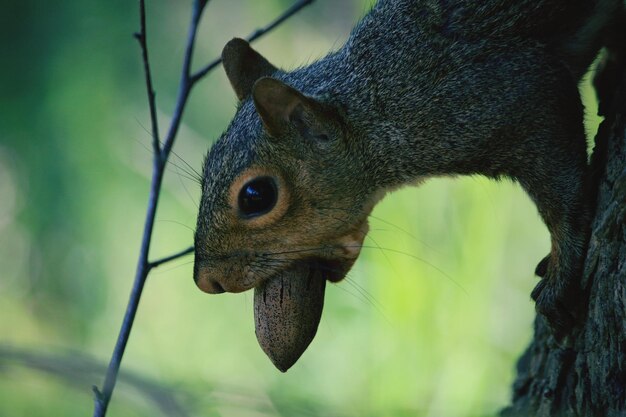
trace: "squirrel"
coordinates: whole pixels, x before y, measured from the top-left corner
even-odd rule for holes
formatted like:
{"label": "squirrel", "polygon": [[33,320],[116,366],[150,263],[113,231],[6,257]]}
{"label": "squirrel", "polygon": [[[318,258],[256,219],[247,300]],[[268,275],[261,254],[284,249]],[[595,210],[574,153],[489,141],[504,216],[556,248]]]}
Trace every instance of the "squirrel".
{"label": "squirrel", "polygon": [[482,175],[496,179],[506,177],[518,182],[533,200],[551,235],[551,251],[535,268],[540,281],[532,292],[537,312],[545,318],[557,339],[574,329],[585,303],[585,290],[579,283],[590,232],[592,206],[582,104],[577,85],[603,46],[609,45],[613,26],[625,21],[623,0],[484,0],[379,0],[355,27],[344,45],[321,59],[291,71],[279,70],[242,39],[233,39],[223,47],[223,67],[240,103],[232,122],[209,151],[203,164],[202,192],[195,236],[194,280],[199,288],[207,293],[239,292],[254,288],[296,264],[313,261],[332,283],[344,278],[359,255],[368,227],[368,215],[386,192],[442,175]]}

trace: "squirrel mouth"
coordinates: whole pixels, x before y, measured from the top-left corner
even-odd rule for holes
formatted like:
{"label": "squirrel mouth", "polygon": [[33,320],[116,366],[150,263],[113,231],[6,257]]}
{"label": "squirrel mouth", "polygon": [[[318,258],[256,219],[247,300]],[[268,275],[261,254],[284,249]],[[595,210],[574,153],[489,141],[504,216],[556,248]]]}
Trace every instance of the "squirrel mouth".
{"label": "squirrel mouth", "polygon": [[346,274],[339,274],[333,262],[314,260],[296,262],[290,267],[278,273],[254,289],[254,309],[255,331],[259,344],[275,366],[282,372],[286,372],[302,355],[314,338],[320,321],[323,308],[326,281],[341,280]]}
{"label": "squirrel mouth", "polygon": [[339,282],[346,276],[358,256],[361,246],[360,241],[357,247],[352,246],[340,247],[342,257],[318,257],[298,260],[254,288],[254,309],[255,331],[259,344],[275,366],[284,373],[296,363],[315,337],[323,309],[326,281]]}
{"label": "squirrel mouth", "polygon": [[343,280],[352,266],[355,260],[345,259],[330,259],[316,258],[305,262],[310,270],[315,270],[324,276],[326,280],[335,283]]}

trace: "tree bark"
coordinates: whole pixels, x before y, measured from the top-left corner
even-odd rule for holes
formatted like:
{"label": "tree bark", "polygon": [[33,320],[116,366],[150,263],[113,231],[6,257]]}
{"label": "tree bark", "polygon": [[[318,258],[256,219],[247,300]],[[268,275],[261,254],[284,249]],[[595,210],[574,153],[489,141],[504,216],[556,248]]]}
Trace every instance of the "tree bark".
{"label": "tree bark", "polygon": [[614,93],[610,105],[600,102],[607,108],[605,121],[601,125],[597,134],[592,164],[597,186],[596,210],[582,282],[589,291],[588,311],[584,320],[571,336],[567,346],[556,344],[542,318],[536,318],[534,339],[517,363],[517,377],[513,387],[512,405],[500,412],[502,417],[555,417],[565,416],[588,417],[605,417],[626,416],[626,155],[626,73],[623,69],[615,78]]}

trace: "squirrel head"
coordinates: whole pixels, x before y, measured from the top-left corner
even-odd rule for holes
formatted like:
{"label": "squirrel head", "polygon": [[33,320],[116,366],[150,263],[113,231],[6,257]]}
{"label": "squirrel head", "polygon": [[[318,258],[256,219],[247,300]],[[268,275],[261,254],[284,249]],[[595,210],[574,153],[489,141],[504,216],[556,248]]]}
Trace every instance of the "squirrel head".
{"label": "squirrel head", "polygon": [[199,288],[208,293],[239,292],[255,287],[280,272],[303,262],[323,271],[328,280],[339,281],[345,276],[358,256],[368,228],[367,218],[379,195],[368,179],[367,166],[360,143],[337,105],[318,97],[309,96],[288,84],[289,74],[277,69],[241,39],[234,39],[225,46],[222,56],[226,73],[239,100],[237,112],[230,125],[208,152],[203,166],[202,193],[195,237],[194,279]]}

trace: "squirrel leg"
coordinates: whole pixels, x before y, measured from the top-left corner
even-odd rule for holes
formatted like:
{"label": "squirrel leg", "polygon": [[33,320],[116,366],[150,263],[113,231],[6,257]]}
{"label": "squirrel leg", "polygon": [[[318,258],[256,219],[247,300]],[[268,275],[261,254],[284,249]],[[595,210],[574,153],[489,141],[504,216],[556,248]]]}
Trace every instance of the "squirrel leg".
{"label": "squirrel leg", "polygon": [[535,202],[541,215],[551,234],[551,253],[541,261],[537,267],[536,273],[543,277],[531,294],[536,303],[536,311],[546,318],[557,340],[563,339],[577,323],[584,305],[584,289],[580,286],[580,281],[589,234],[589,214],[585,183],[586,164],[571,162],[582,159],[585,155],[580,158],[553,158],[547,167],[544,163],[541,170],[530,169],[527,175],[518,176],[518,180]]}
{"label": "squirrel leg", "polygon": [[[535,201],[541,214],[551,233],[552,245],[551,253],[540,261],[534,273],[542,278],[532,293],[532,297],[536,302],[536,310],[545,316],[553,330],[553,334],[559,339],[566,335],[576,321],[586,303],[585,290],[579,285],[589,234],[590,206],[594,193],[590,192],[592,177],[580,160],[582,158],[564,151],[562,161],[580,161],[576,163],[555,163],[551,185],[547,176],[538,181],[531,176],[519,180]],[[605,48],[597,66],[593,82],[599,99],[599,115],[606,115],[612,105],[616,82],[626,66],[626,8],[621,8],[605,31],[603,42]],[[570,130],[570,136],[575,139],[582,133]],[[547,186],[553,192],[547,193],[541,188]],[[565,203],[560,209],[557,199]]]}

